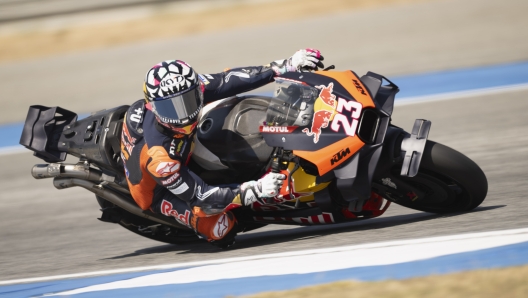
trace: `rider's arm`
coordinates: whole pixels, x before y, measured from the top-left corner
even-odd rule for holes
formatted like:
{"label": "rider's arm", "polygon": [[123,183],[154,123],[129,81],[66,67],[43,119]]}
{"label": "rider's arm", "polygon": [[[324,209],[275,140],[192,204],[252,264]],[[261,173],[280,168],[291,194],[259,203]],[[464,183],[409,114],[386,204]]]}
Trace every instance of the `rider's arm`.
{"label": "rider's arm", "polygon": [[175,155],[168,153],[172,150],[168,150],[161,146],[155,146],[148,149],[148,154],[151,158],[147,167],[148,171],[158,184],[166,188],[180,199],[186,202],[192,207],[199,207],[205,212],[210,214],[223,212],[231,207],[236,207],[242,205],[249,205],[261,198],[266,197],[272,197],[278,194],[278,190],[282,184],[282,180],[286,178],[281,174],[269,173],[262,178],[256,181],[250,181],[239,185],[227,186],[212,186],[207,184],[197,175],[190,171],[176,153]]}
{"label": "rider's arm", "polygon": [[234,188],[213,186],[207,184],[198,176],[190,171],[185,165],[185,163],[176,150],[186,145],[178,143],[186,141],[182,139],[173,139],[171,142],[154,146],[149,146],[147,154],[150,158],[147,167],[149,174],[153,177],[157,184],[167,189],[180,199],[186,202],[191,206],[206,207],[222,210],[230,204],[240,193],[239,189],[235,186]]}
{"label": "rider's arm", "polygon": [[216,187],[208,185],[186,167],[187,161],[191,154],[193,146],[192,138],[187,137],[175,138],[166,135],[157,124],[153,113],[146,111],[143,123],[143,135],[147,144],[146,153],[147,160],[145,169],[148,173],[159,186],[165,188],[177,197],[192,206],[206,202],[214,202],[221,205],[228,205],[241,191],[227,187]]}
{"label": "rider's arm", "polygon": [[203,74],[199,75],[205,87],[204,94],[204,103],[206,104],[216,100],[232,96],[258,88],[274,81],[275,73],[269,65],[267,66],[255,66],[230,69],[220,73],[212,74]]}
{"label": "rider's arm", "polygon": [[274,61],[267,65],[263,66],[258,66],[242,67],[226,70],[223,72],[215,74],[201,74],[199,77],[205,87],[204,94],[204,104],[220,99],[232,96],[258,88],[274,81],[275,77],[286,72],[296,72],[317,70],[325,66],[320,62],[324,59],[321,55],[320,51],[312,49],[301,49],[287,59]]}

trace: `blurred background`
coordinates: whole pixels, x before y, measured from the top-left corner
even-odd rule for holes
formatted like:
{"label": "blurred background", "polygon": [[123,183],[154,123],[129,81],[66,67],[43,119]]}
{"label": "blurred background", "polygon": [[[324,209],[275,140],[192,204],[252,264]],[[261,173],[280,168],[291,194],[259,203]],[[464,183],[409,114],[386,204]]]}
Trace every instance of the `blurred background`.
{"label": "blurred background", "polygon": [[334,64],[340,69],[351,69],[360,75],[371,70],[391,78],[405,75],[528,60],[528,19],[524,15],[528,9],[528,0],[493,1],[489,0],[233,0],[110,0],[84,1],[62,0],[0,0],[0,91],[3,108],[0,112],[0,124],[24,121],[27,106],[32,104],[59,105],[79,113],[85,113],[117,105],[130,103],[142,97],[141,87],[144,74],[153,65],[162,60],[179,59],[186,61],[201,73],[219,72],[228,67],[266,64],[274,60],[287,58],[300,48],[312,47],[322,50],[327,65]]}

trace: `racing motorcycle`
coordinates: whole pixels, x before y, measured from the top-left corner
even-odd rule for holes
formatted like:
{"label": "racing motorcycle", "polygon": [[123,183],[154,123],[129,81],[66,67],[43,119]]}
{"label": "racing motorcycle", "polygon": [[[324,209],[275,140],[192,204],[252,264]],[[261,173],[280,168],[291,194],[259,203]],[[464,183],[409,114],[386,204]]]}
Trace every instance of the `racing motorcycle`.
{"label": "racing motorcycle", "polygon": [[[482,203],[487,193],[487,178],[477,164],[464,155],[444,145],[427,140],[432,122],[417,118],[410,133],[391,123],[395,96],[400,88],[384,76],[371,72],[359,78],[353,71],[334,71],[326,69],[310,73],[288,73],[276,78],[276,88],[272,97],[251,95],[228,98],[207,105],[202,109],[197,128],[194,153],[188,167],[210,185],[234,184],[258,179],[270,171],[283,173],[287,177],[277,197],[255,202],[250,206],[235,206],[231,211],[236,215],[238,233],[260,228],[268,224],[314,225],[339,223],[378,217],[393,203],[417,210],[434,213],[467,212]],[[160,215],[138,207],[129,192],[121,157],[121,133],[127,105],[97,112],[79,121],[77,114],[62,108],[35,105],[29,108],[20,143],[48,164],[36,164],[31,171],[35,179],[53,178],[53,184],[58,190],[78,186],[95,194],[102,211],[100,221],[118,224],[139,235],[167,243],[180,244],[199,239],[191,228],[183,224],[179,214]],[[79,159],[77,163],[65,163],[67,153]],[[222,210],[225,206],[205,206],[211,210]]]}

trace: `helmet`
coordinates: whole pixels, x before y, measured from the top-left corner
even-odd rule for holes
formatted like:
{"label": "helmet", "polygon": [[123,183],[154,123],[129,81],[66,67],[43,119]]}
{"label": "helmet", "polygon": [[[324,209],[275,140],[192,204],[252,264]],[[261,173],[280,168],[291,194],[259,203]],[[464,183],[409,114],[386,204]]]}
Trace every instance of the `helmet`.
{"label": "helmet", "polygon": [[154,113],[158,122],[162,125],[178,133],[189,134],[193,132],[196,125],[198,115],[202,107],[204,86],[198,79],[198,75],[194,71],[187,63],[179,60],[166,60],[154,66],[148,71],[146,75],[143,89],[147,103],[146,107]]}

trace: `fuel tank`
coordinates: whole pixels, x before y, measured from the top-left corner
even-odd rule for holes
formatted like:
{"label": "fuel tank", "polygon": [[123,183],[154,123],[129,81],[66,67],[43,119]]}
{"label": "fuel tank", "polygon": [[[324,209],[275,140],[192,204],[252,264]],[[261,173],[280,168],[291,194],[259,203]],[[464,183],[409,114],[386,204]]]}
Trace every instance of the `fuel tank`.
{"label": "fuel tank", "polygon": [[199,174],[206,182],[218,184],[239,183],[258,178],[262,175],[271,157],[273,148],[267,145],[259,131],[259,127],[265,121],[267,109],[271,98],[260,96],[244,96],[229,98],[206,105],[203,110],[197,128],[197,135],[195,141],[195,147],[192,160],[203,170]]}

